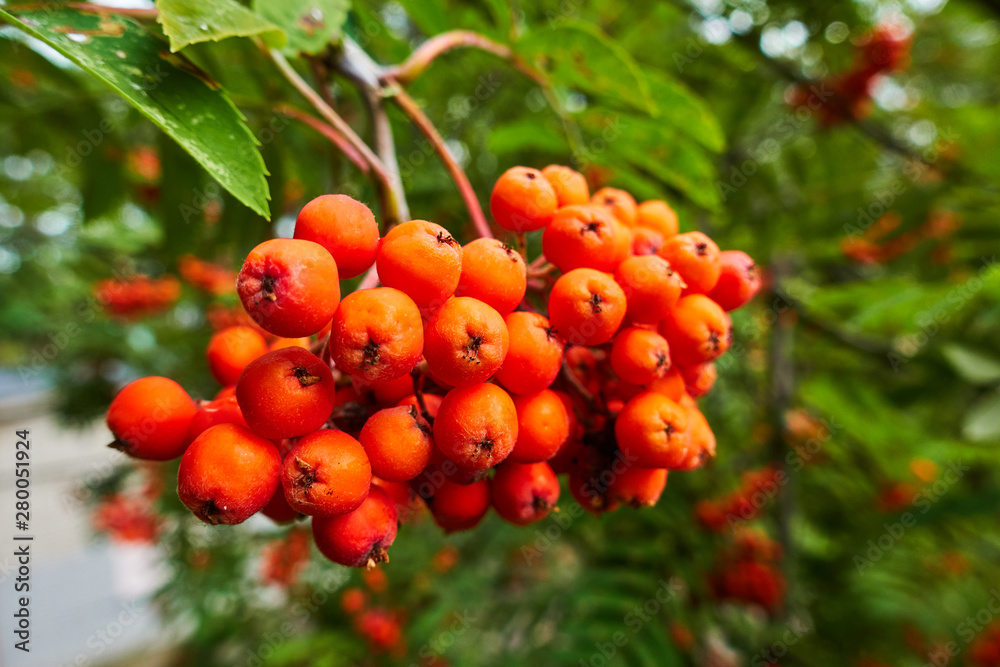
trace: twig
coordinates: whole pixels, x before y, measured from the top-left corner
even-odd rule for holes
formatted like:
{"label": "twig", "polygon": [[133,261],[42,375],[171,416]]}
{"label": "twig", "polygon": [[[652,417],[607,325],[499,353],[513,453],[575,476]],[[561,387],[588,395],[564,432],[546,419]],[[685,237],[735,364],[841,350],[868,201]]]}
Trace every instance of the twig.
{"label": "twig", "polygon": [[392,93],[391,97],[408,116],[429,141],[445,166],[461,195],[478,235],[484,238],[494,238],[477,196],[466,174],[449,150],[445,142],[431,121],[412,97],[393,79],[384,79],[391,89]]}
{"label": "twig", "polygon": [[295,119],[307,125],[322,134],[338,147],[359,170],[366,174],[370,173],[371,167],[365,159],[345,137],[330,125],[290,105],[281,103],[275,106],[273,110]]}
{"label": "twig", "polygon": [[392,128],[385,109],[380,78],[381,69],[356,42],[345,36],[343,46],[334,64],[335,68],[356,84],[364,97],[372,120],[374,145],[380,160],[386,171],[386,178],[378,183],[386,225],[391,226],[410,219],[410,215],[397,160]]}
{"label": "twig", "polygon": [[539,74],[519,60],[509,46],[497,42],[476,32],[464,30],[453,30],[436,35],[423,43],[402,63],[396,66],[385,68],[383,75],[386,79],[393,79],[404,85],[411,83],[439,56],[455,48],[474,48],[491,53],[509,62],[526,75],[537,81]]}
{"label": "twig", "polygon": [[568,362],[564,358],[561,369],[561,373],[564,378],[584,401],[592,408],[596,409],[597,403],[596,399],[592,393],[583,385],[573,371]]}

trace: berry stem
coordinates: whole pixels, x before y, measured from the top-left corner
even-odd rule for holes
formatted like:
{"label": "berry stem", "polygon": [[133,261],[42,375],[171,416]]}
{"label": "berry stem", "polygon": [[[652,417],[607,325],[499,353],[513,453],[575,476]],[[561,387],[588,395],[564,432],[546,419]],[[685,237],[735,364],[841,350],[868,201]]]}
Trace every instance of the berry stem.
{"label": "berry stem", "polygon": [[315,130],[328,139],[364,174],[370,174],[371,170],[370,165],[363,156],[346,137],[330,125],[288,104],[281,103],[275,106],[274,111],[299,121]]}
{"label": "berry stem", "polygon": [[568,362],[564,359],[562,365],[561,372],[564,378],[567,382],[582,399],[592,408],[596,408],[597,403],[595,398],[591,392],[583,385],[573,371]]}
{"label": "berry stem", "polygon": [[413,98],[392,78],[388,77],[384,79],[390,91],[391,97],[429,141],[448,171],[462,197],[478,235],[484,238],[494,238],[492,234],[476,194],[465,172],[452,155],[440,133]]}
{"label": "berry stem", "polygon": [[452,30],[435,36],[422,43],[403,63],[386,69],[385,74],[386,78],[393,78],[405,85],[413,82],[439,56],[455,48],[474,48],[491,53],[509,62],[528,77],[538,81],[540,75],[516,57],[511,48],[474,31],[462,30]]}
{"label": "berry stem", "polygon": [[411,374],[414,392],[421,415],[427,423],[433,425],[434,419],[430,414],[427,408],[422,389],[423,379],[424,375],[414,370]]}

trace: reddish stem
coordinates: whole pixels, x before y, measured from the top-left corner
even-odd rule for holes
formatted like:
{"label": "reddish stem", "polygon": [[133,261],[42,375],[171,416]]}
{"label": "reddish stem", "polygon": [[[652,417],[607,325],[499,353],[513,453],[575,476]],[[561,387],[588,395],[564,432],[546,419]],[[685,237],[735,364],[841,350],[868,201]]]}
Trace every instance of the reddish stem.
{"label": "reddish stem", "polygon": [[345,137],[330,125],[288,104],[279,104],[274,108],[277,112],[304,123],[324,136],[337,146],[354,165],[365,174],[370,173],[370,167],[363,157]]}
{"label": "reddish stem", "polygon": [[466,174],[449,150],[444,140],[431,121],[412,97],[391,78],[385,81],[393,92],[392,98],[408,116],[429,141],[445,166],[461,195],[477,232],[482,238],[494,238],[480,204],[478,198]]}

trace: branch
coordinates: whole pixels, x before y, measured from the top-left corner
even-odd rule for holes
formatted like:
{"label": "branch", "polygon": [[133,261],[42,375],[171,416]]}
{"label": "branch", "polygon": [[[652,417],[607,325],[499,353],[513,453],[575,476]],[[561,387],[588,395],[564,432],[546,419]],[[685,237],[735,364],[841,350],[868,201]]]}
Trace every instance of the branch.
{"label": "branch", "polygon": [[346,138],[331,126],[300,110],[290,105],[281,103],[275,106],[274,110],[284,115],[302,122],[322,134],[338,147],[359,170],[366,174],[370,173],[371,167],[365,159]]}
{"label": "branch", "polygon": [[476,32],[464,30],[452,30],[432,37],[419,46],[402,64],[386,68],[383,72],[383,78],[393,79],[404,85],[411,83],[439,56],[455,48],[475,48],[495,55],[510,62],[529,77],[537,80],[537,74],[517,58],[509,46],[502,44]]}
{"label": "branch", "polygon": [[[295,70],[278,50],[268,49],[267,52],[287,80],[306,98],[325,120],[349,142],[371,167],[381,194],[386,193],[394,193],[397,188],[400,194],[402,188],[397,186],[398,180],[398,167],[393,156],[392,165],[385,164],[338,114],[322,98]],[[395,197],[383,196],[383,217],[391,224],[398,221],[400,217],[408,217],[403,199],[401,208],[399,199]]]}
{"label": "branch", "polygon": [[339,54],[335,63],[337,69],[356,84],[362,93],[370,112],[373,127],[374,143],[380,159],[386,170],[386,178],[379,183],[379,193],[388,227],[410,219],[410,215],[398,164],[391,125],[385,110],[380,78],[381,68],[350,37],[344,37],[343,48]]}
{"label": "branch", "polygon": [[477,234],[484,238],[494,238],[486,219],[477,196],[466,174],[449,150],[445,142],[433,124],[420,107],[409,94],[392,79],[386,80],[393,89],[392,98],[408,116],[429,141],[445,166],[459,191],[468,210]]}

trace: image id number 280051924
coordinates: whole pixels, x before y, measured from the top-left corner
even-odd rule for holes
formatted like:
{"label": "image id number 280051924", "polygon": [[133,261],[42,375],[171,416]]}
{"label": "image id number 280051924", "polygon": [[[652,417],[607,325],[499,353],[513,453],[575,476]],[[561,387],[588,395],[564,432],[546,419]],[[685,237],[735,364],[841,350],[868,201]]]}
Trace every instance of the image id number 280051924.
{"label": "image id number 280051924", "polygon": [[13,579],[15,607],[13,632],[15,637],[15,649],[30,652],[30,548],[32,537],[28,533],[30,526],[30,439],[28,430],[19,430],[15,432],[16,442],[14,450],[15,500],[13,549],[16,567],[16,575]]}

